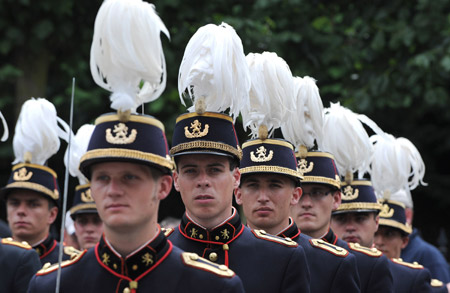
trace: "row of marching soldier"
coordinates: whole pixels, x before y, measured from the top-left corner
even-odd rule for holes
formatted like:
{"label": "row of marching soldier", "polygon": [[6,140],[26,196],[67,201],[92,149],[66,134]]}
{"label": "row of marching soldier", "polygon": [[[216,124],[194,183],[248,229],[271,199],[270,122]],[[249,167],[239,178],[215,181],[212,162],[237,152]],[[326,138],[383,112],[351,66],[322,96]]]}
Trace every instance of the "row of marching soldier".
{"label": "row of marching soldier", "polygon": [[[9,181],[2,191],[13,239],[3,239],[0,254],[11,274],[21,277],[15,280],[6,273],[2,280],[7,292],[147,292],[448,292],[446,284],[450,282],[447,265],[433,272],[416,262],[409,263],[399,258],[413,230],[404,209],[411,190],[423,183],[424,165],[417,150],[407,139],[394,137],[384,132],[368,117],[356,114],[336,103],[324,110],[314,78],[293,77],[285,61],[274,53],[250,53],[245,57],[241,41],[233,28],[226,24],[202,26],[192,37],[187,45],[179,71],[178,85],[181,102],[192,103],[187,112],[177,118],[170,147],[167,141],[163,124],[153,116],[137,113],[138,107],[159,98],[165,87],[167,74],[160,37],[161,32],[169,37],[169,33],[151,4],[138,0],[105,0],[97,15],[91,51],[91,72],[96,84],[111,92],[111,108],[115,111],[96,118],[95,125],[85,125],[74,135],[68,125],[58,117],[54,106],[45,99],[31,99],[24,104],[15,129],[13,146],[16,158]],[[59,244],[51,235],[50,228],[61,207],[61,195],[56,174],[45,162],[59,150],[60,138],[70,143],[65,156],[66,167],[79,181],[70,213],[77,231],[79,250],[66,245],[59,256]],[[177,227],[162,229],[157,221],[160,201],[168,196],[173,187],[180,193],[186,211]],[[251,137],[241,145],[238,140],[233,122],[240,116]],[[17,249],[17,255],[3,252],[3,246]],[[12,263],[24,266],[16,275]],[[273,138],[280,132],[284,138]]]}

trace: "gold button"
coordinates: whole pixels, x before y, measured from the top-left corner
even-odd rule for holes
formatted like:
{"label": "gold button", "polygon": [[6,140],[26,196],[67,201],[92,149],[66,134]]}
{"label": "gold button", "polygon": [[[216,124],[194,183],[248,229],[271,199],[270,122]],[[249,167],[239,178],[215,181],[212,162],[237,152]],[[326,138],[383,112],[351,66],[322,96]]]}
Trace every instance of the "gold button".
{"label": "gold button", "polygon": [[217,261],[218,257],[217,253],[213,252],[209,255],[209,259],[214,262]]}
{"label": "gold button", "polygon": [[191,261],[192,260],[198,260],[199,257],[198,256],[196,253],[194,253],[190,254]]}
{"label": "gold button", "polygon": [[136,264],[132,266],[132,268],[135,272],[138,268],[138,264],[137,266]]}
{"label": "gold button", "polygon": [[227,271],[228,269],[228,267],[224,265],[219,265],[219,269],[223,271]]}
{"label": "gold button", "polygon": [[114,270],[115,269],[117,269],[117,264],[115,262],[113,265]]}
{"label": "gold button", "polygon": [[203,239],[203,235],[201,233],[199,236],[200,239]]}
{"label": "gold button", "polygon": [[130,293],[131,292],[129,288],[128,287],[124,289],[123,292],[124,293]]}
{"label": "gold button", "polygon": [[215,240],[219,240],[221,238],[219,236],[215,236]]}

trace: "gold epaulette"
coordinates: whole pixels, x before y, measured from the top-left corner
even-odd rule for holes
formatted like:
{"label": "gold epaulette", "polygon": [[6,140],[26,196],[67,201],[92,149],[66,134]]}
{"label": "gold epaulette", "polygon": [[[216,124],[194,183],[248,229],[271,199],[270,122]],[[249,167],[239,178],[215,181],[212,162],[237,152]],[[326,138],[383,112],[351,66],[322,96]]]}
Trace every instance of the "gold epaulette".
{"label": "gold epaulette", "polygon": [[418,263],[417,262],[409,263],[404,261],[400,258],[392,258],[391,260],[395,263],[405,266],[415,269],[423,269],[424,267]]}
{"label": "gold epaulette", "polygon": [[[57,270],[58,268],[58,263],[53,264],[47,263],[35,274],[38,275],[45,275]],[[69,260],[68,260],[61,262],[61,268],[69,266],[79,261],[86,252],[86,250],[82,252]]]}
{"label": "gold epaulette", "polygon": [[166,237],[167,237],[173,233],[174,232],[174,228],[161,228],[162,231]]}
{"label": "gold epaulette", "polygon": [[382,252],[375,248],[370,248],[363,246],[362,246],[358,243],[348,243],[350,249],[354,251],[360,252],[372,257],[378,257],[382,256]]}
{"label": "gold epaulette", "polygon": [[253,234],[258,238],[277,243],[290,247],[297,247],[298,245],[298,243],[287,237],[284,238],[276,236],[269,234],[263,230],[252,230]]}
{"label": "gold epaulette", "polygon": [[349,253],[347,250],[341,247],[332,244],[325,241],[321,239],[310,239],[309,241],[312,246],[324,250],[333,254],[340,257],[346,257]]}
{"label": "gold epaulette", "polygon": [[437,279],[432,279],[430,283],[432,287],[440,287],[444,286],[444,283],[441,281]]}
{"label": "gold epaulette", "polygon": [[14,240],[10,237],[6,238],[3,238],[1,241],[2,245],[3,244],[11,245],[19,247],[26,249],[32,249],[32,247],[25,241],[19,242]]}
{"label": "gold epaulette", "polygon": [[71,259],[75,258],[77,255],[81,254],[82,251],[79,250],[71,246],[64,246],[64,253],[70,256]]}
{"label": "gold epaulette", "polygon": [[182,259],[184,263],[188,266],[211,272],[219,276],[232,278],[235,274],[234,271],[233,271],[226,266],[222,264],[217,264],[209,261],[199,256],[195,253],[183,252],[182,255]]}

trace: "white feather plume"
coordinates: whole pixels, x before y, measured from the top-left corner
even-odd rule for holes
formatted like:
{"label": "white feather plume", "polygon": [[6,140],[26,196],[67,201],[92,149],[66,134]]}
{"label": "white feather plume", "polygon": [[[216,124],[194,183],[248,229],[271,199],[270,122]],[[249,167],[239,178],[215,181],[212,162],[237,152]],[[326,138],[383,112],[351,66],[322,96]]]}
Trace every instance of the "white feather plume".
{"label": "white feather plume", "polygon": [[[26,101],[23,105],[15,128],[15,132],[13,140],[13,146],[15,157],[13,164],[24,162],[28,155],[27,153],[31,154],[31,163],[45,165],[46,161],[53,155],[58,152],[60,145],[60,138],[67,139],[69,126],[61,119],[57,115],[56,109],[52,103],[42,98],[36,99],[32,98]],[[61,129],[58,124],[62,126]]]}
{"label": "white feather plume", "polygon": [[296,147],[303,145],[310,149],[315,146],[315,140],[320,147],[323,135],[323,105],[316,82],[313,78],[306,76],[304,77],[293,77],[294,92],[296,104],[296,111],[289,111],[286,119],[287,123],[282,124],[281,128],[284,138],[292,143]]}
{"label": "white feather plume", "polygon": [[[130,110],[134,113],[139,105],[157,99],[166,87],[166,68],[165,59],[160,38],[161,31],[169,38],[169,33],[163,22],[156,13],[154,5],[140,0],[105,0],[99,10],[95,21],[94,34],[91,49],[90,68],[94,81],[100,86],[112,92],[111,99],[113,109],[124,111]],[[140,89],[141,82],[145,83]]]}
{"label": "white feather plume", "polygon": [[[390,195],[389,199],[391,200],[398,201],[404,204],[406,208],[413,208],[413,202],[412,198],[411,193],[408,187],[406,185],[406,187],[401,189],[393,194]],[[377,196],[379,196],[378,193]]]}
{"label": "white feather plume", "polygon": [[396,138],[389,134],[386,133],[382,134],[377,134],[369,137],[374,144],[374,152],[371,164],[371,177],[374,188],[378,194],[384,194],[387,192],[393,194],[406,186],[412,190],[420,184],[427,185],[423,180],[425,173],[425,165],[419,152],[415,146],[407,138]]}
{"label": "white feather plume", "polygon": [[0,140],[3,142],[7,140],[9,136],[9,131],[8,126],[6,120],[1,112],[0,113],[0,118],[2,121],[4,132]]}
{"label": "white feather plume", "polygon": [[81,157],[86,153],[90,139],[96,125],[85,124],[77,131],[76,135],[72,137],[71,141],[70,150],[70,159],[69,156],[69,148],[67,148],[65,153],[64,160],[65,167],[69,169],[69,173],[73,176],[78,178],[80,184],[88,184],[88,179],[83,175],[79,169],[79,165]]}
{"label": "white feather plume", "polygon": [[223,23],[220,25],[208,24],[198,29],[196,33],[190,39],[186,47],[179,71],[178,88],[180,96],[181,102],[185,105],[183,97],[186,96],[192,100],[193,106],[187,110],[191,112],[195,111],[197,102],[200,98],[204,99],[206,111],[218,112],[222,112],[230,108],[230,114],[234,119],[239,115],[239,111],[248,100],[248,94],[251,82],[241,39],[230,25]]}
{"label": "white feather plume", "polygon": [[250,128],[252,138],[258,137],[258,131],[260,126],[266,126],[270,137],[274,130],[286,122],[286,117],[289,111],[295,111],[296,108],[294,96],[294,87],[292,81],[292,73],[287,63],[275,53],[271,52],[263,52],[262,54],[256,53],[251,53],[246,56],[247,62],[249,66],[251,79],[250,102],[241,111],[243,123],[245,129]]}
{"label": "white feather plume", "polygon": [[359,178],[362,178],[365,173],[369,171],[373,151],[373,147],[369,135],[365,129],[360,119],[361,116],[355,113],[349,109],[340,105],[340,103],[330,103],[330,107],[324,110],[324,124],[323,149],[333,154],[335,158],[337,167],[340,174],[344,175],[348,173],[352,174],[358,171]]}

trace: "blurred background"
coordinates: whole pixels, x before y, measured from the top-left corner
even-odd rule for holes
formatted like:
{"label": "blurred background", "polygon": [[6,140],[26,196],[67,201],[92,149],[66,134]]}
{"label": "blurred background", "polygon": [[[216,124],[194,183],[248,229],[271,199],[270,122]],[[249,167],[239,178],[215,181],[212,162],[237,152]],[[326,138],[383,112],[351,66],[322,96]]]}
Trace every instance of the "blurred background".
{"label": "blurred background", "polygon": [[[245,54],[274,51],[288,63],[294,76],[310,76],[315,78],[325,107],[337,101],[356,112],[368,115],[385,131],[397,137],[406,137],[419,149],[426,166],[425,185],[412,191],[415,208],[414,224],[421,232],[423,238],[437,246],[448,259],[450,228],[450,143],[450,1],[445,0],[346,1],[266,0],[189,1],[177,0],[154,0],[156,10],[171,33],[170,40],[162,35],[168,74],[166,90],[158,100],[145,106],[144,112],[158,118],[165,124],[167,137],[170,143],[176,117],[187,110],[180,102],[177,87],[177,75],[186,44],[198,28],[209,23],[218,24],[225,22],[234,27],[243,42]],[[0,109],[8,121],[10,133],[9,141],[0,144],[0,181],[2,186],[7,183],[13,159],[12,142],[16,120],[22,104],[31,97],[43,97],[53,102],[61,118],[69,122],[72,77],[76,79],[73,131],[87,123],[93,123],[97,116],[110,111],[108,93],[93,82],[89,68],[89,57],[95,17],[102,0],[0,0]],[[179,195],[174,191],[160,206],[160,220],[169,217],[181,217],[184,209]],[[64,173],[63,155],[67,146],[63,141],[60,150],[47,164],[59,174],[59,184],[63,191]],[[248,138],[238,119],[236,126],[241,143]],[[77,179],[71,177],[68,202],[70,207]],[[1,201],[0,218],[5,219],[5,204]]]}

